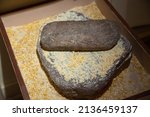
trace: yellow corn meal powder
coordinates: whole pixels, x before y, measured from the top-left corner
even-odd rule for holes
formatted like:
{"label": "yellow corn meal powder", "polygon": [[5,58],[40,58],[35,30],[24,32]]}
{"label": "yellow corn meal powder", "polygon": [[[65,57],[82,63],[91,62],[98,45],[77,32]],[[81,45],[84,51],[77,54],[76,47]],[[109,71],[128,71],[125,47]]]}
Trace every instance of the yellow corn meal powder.
{"label": "yellow corn meal powder", "polygon": [[113,48],[107,51],[91,52],[48,52],[46,51],[44,52],[47,59],[54,67],[59,73],[60,75],[64,76],[65,80],[68,81],[72,79],[73,80],[80,83],[85,81],[86,80],[94,78],[98,75],[103,78],[104,77],[107,75],[108,70],[112,67],[115,60],[119,59],[124,50],[123,45],[122,47],[122,42],[123,41],[119,40],[118,44]]}

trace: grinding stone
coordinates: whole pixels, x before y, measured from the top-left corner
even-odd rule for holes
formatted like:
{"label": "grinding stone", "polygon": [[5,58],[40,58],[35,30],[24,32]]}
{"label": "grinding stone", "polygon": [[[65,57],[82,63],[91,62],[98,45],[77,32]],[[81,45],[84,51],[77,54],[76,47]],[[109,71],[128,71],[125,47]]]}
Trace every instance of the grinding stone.
{"label": "grinding stone", "polygon": [[120,37],[119,29],[118,25],[114,22],[109,20],[87,20],[85,21],[58,21],[46,24],[43,29],[41,33],[41,39],[40,44],[41,42],[41,47],[46,50],[51,51],[55,50],[56,51],[87,51],[104,50],[108,50],[115,46],[117,43]]}
{"label": "grinding stone", "polygon": [[[42,67],[47,75],[49,79],[50,83],[52,83],[56,90],[61,94],[66,97],[70,99],[91,99],[95,98],[101,94],[102,94],[104,90],[109,84],[113,79],[115,74],[118,72],[125,62],[129,60],[131,57],[131,49],[132,47],[129,42],[125,37],[121,35],[119,39],[119,43],[120,41],[122,43],[121,47],[125,49],[124,50],[119,57],[120,58],[116,58],[110,68],[107,69],[107,73],[104,76],[99,74],[95,74],[96,77],[92,78],[93,77],[84,80],[83,82],[74,81],[74,79],[66,80],[64,76],[59,73],[59,70],[54,67],[53,62],[56,60],[52,59],[52,54],[57,51],[48,51],[49,49],[46,50],[42,45],[40,41],[41,41],[41,38],[39,38],[37,45],[37,53]],[[58,52],[61,54],[65,53],[67,51],[60,51],[62,52]],[[117,38],[116,40],[117,42],[114,43],[118,43],[118,40]],[[80,77],[76,79],[75,80],[81,79],[80,78]],[[41,32],[39,37],[41,37]],[[109,37],[110,41],[111,39],[111,37]],[[87,67],[85,63],[85,68]],[[93,61],[89,61],[87,62],[91,62]],[[82,53],[84,54],[84,52],[81,52]],[[87,19],[86,17],[85,19]],[[108,37],[108,35],[106,36]],[[79,53],[80,55],[80,51]],[[91,53],[90,51],[89,53]],[[97,52],[96,54],[98,54]],[[98,62],[97,64],[99,64]]]}
{"label": "grinding stone", "polygon": [[84,81],[85,82],[78,83],[71,81],[73,80],[66,81],[64,77],[65,76],[60,75],[59,73],[47,59],[47,57],[45,57],[43,52],[44,52],[39,43],[37,47],[37,52],[42,66],[44,70],[47,74],[49,78],[50,81],[59,93],[68,98],[73,99],[92,99],[96,97],[103,92],[103,91],[111,81],[114,77],[114,74],[116,74],[120,68],[126,61],[130,59],[131,55],[131,46],[129,42],[123,37],[122,36],[121,41],[123,41],[123,45],[125,49],[125,50],[120,57],[121,58],[116,59],[113,64],[112,67],[107,70],[108,71],[106,76],[105,77],[97,76],[96,78],[92,78]]}

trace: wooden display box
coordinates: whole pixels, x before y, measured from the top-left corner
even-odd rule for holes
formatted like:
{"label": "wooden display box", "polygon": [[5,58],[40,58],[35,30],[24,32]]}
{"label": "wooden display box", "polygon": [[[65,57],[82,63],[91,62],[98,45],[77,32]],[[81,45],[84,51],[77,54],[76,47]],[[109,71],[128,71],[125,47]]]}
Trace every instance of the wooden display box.
{"label": "wooden display box", "polygon": [[[30,97],[22,76],[21,71],[20,73],[20,68],[18,67],[16,58],[10,42],[5,29],[6,27],[15,26],[26,24],[43,18],[57,14],[72,8],[76,6],[89,4],[90,3],[94,1],[95,0],[66,0],[62,1],[54,1],[51,3],[49,3],[24,10],[19,10],[21,11],[14,12],[1,16],[0,23],[0,33],[2,38],[3,44],[4,44],[11,62],[21,91],[24,99],[30,99]],[[129,40],[133,46],[133,53],[135,54],[139,61],[145,69],[146,71],[150,73],[150,55],[147,53],[146,48],[142,43],[142,42],[137,41],[137,37],[134,35],[132,31],[128,25],[123,19],[116,11],[109,2],[108,0],[97,0],[95,1],[102,14],[108,19],[110,19],[116,21],[122,27],[121,30],[122,34],[124,34]],[[135,99],[139,97],[141,95],[137,94],[137,96],[133,96],[126,99]],[[149,91],[146,91],[146,93],[142,93],[142,95],[145,95],[149,93]]]}

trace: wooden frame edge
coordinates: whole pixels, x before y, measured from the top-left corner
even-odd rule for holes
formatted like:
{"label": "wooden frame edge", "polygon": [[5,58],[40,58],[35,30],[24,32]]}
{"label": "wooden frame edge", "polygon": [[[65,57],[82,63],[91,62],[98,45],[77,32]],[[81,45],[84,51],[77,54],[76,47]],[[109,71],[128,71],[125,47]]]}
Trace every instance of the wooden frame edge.
{"label": "wooden frame edge", "polygon": [[4,42],[6,49],[7,52],[13,68],[16,78],[20,88],[21,93],[23,97],[23,99],[28,100],[30,99],[28,92],[22,77],[21,73],[17,64],[16,58],[15,58],[13,50],[9,41],[9,38],[8,37],[5,29],[1,18],[0,19],[0,33],[2,37],[2,41]]}

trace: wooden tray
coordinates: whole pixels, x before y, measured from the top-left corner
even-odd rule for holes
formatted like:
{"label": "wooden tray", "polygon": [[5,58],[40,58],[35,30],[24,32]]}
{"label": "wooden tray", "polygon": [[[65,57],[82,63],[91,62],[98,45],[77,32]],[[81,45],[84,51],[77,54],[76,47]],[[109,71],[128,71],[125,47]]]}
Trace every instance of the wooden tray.
{"label": "wooden tray", "polygon": [[[73,0],[67,0],[63,1],[57,1],[52,3],[49,3],[44,6],[40,6],[36,7],[23,11],[24,10],[19,11],[6,15],[1,16],[0,23],[0,32],[2,40],[3,45],[4,44],[7,51],[10,59],[19,85],[24,99],[30,99],[26,86],[23,80],[22,75],[16,61],[14,53],[8,37],[6,32],[5,27],[6,27],[23,24],[25,23],[29,23],[36,20],[43,18],[47,16],[56,14],[60,12],[71,8],[75,6],[81,5],[85,5],[93,1],[94,0],[83,0],[81,1],[77,0],[76,2]],[[128,25],[123,19],[116,11],[109,2],[108,0],[96,0],[96,3],[98,7],[103,14],[106,18],[111,19],[117,21],[121,26],[122,24],[122,28],[121,30],[123,34],[127,37],[133,46],[133,50],[140,63],[142,64],[146,71],[148,71],[150,74],[150,64],[149,59],[150,61],[150,55],[147,53],[146,48],[142,42],[137,41],[137,38],[133,33]],[[135,99],[138,97],[139,99],[139,94],[135,96],[130,98],[130,97],[127,99]],[[53,12],[49,13],[50,12],[43,12],[50,8]],[[147,95],[150,91],[147,91],[145,94]],[[24,18],[27,16],[31,16],[32,17]],[[68,4],[68,5],[64,5],[66,4]],[[60,9],[55,9],[58,8]],[[39,14],[36,13],[38,12]],[[34,18],[33,16],[34,13]],[[143,92],[142,95],[143,97]]]}

